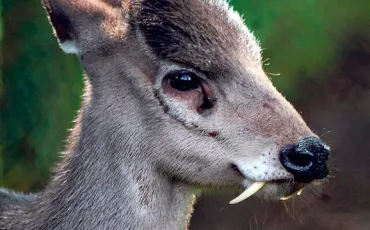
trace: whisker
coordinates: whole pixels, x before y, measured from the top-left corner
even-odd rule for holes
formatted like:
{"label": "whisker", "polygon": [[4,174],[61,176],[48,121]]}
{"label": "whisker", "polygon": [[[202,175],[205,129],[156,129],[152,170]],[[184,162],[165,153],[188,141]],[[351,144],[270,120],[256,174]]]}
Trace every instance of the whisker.
{"label": "whisker", "polygon": [[259,227],[256,214],[254,214],[254,216],[256,227],[257,230],[259,229]]}
{"label": "whisker", "polygon": [[262,224],[262,229],[263,229],[267,220],[267,211],[265,210],[264,214],[264,218]]}
{"label": "whisker", "polygon": [[267,75],[274,76],[279,76],[282,74],[280,73],[276,73],[266,72]]}
{"label": "whisker", "polygon": [[271,59],[269,58],[267,58],[263,60],[262,63],[264,64]]}
{"label": "whisker", "polygon": [[303,215],[302,211],[303,207],[302,207],[303,205],[301,201],[302,200],[297,198],[296,200],[297,204],[297,209],[298,219],[301,224],[304,222],[303,219],[304,218]]}
{"label": "whisker", "polygon": [[292,217],[293,218],[291,219],[296,220],[296,219],[297,215],[296,217],[297,212],[296,214],[295,204],[295,200],[293,197],[291,200]]}
{"label": "whisker", "polygon": [[[330,169],[340,172],[341,170],[339,168],[335,167],[331,166],[333,167],[330,167]],[[330,175],[329,174],[329,176],[330,176]]]}
{"label": "whisker", "polygon": [[294,218],[291,213],[288,207],[287,202],[283,202],[287,215],[291,218],[294,219]]}
{"label": "whisker", "polygon": [[324,133],[318,136],[321,138],[326,135],[330,133],[332,131],[328,131]]}
{"label": "whisker", "polygon": [[311,187],[308,187],[313,193],[316,197],[320,197],[321,195],[318,191]]}
{"label": "whisker", "polygon": [[[310,206],[307,200],[308,200],[307,195],[304,197],[302,197],[301,201],[304,206],[304,208],[309,208],[307,209],[312,210],[312,206]],[[308,195],[312,197],[312,195],[310,194]]]}

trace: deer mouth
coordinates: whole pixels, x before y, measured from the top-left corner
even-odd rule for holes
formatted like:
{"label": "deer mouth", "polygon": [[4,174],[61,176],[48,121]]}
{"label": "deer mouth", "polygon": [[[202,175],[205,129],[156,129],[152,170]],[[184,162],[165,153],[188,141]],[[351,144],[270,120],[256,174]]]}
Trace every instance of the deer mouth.
{"label": "deer mouth", "polygon": [[229,202],[231,204],[236,204],[241,202],[247,199],[257,193],[265,187],[272,186],[277,186],[284,189],[283,195],[280,195],[279,200],[284,201],[288,200],[295,196],[299,196],[301,195],[306,184],[302,183],[293,182],[289,180],[275,180],[273,181],[258,181],[254,182],[247,187],[244,192],[243,191],[240,195]]}

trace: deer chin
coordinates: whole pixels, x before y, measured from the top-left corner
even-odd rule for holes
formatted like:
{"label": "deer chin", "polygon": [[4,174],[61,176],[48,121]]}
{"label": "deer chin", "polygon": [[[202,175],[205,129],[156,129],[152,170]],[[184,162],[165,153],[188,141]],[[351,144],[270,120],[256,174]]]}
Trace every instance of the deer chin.
{"label": "deer chin", "polygon": [[285,201],[290,199],[295,196],[299,196],[302,194],[305,184],[292,182],[288,180],[268,181],[251,181],[249,180],[244,183],[249,185],[244,187],[246,187],[245,191],[235,198],[228,203],[231,204],[236,204],[241,202],[245,200],[254,195],[261,197],[267,200],[276,200]]}

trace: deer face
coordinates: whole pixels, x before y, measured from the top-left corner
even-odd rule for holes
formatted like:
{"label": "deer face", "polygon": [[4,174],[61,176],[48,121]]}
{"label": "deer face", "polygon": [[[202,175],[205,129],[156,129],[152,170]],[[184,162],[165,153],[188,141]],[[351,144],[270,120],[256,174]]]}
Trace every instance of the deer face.
{"label": "deer face", "polygon": [[[128,123],[141,124],[146,133],[144,142],[152,144],[146,155],[153,165],[169,177],[194,185],[218,187],[252,187],[253,191],[247,190],[245,197],[259,190],[262,197],[274,199],[288,196],[298,191],[313,180],[325,178],[328,174],[327,163],[329,148],[310,130],[297,112],[274,87],[262,69],[259,44],[238,15],[223,0],[186,0],[172,1],[167,0],[153,1],[149,0],[120,2],[92,0],[88,1],[73,1],[69,4],[54,0],[46,5],[62,47],[79,54],[83,65],[90,79],[93,95],[99,99],[96,108],[114,108],[111,113],[104,113],[105,119],[124,129],[112,128],[116,133],[116,141],[122,141],[130,130],[134,133],[139,132]],[[126,118],[123,111],[135,113]]]}

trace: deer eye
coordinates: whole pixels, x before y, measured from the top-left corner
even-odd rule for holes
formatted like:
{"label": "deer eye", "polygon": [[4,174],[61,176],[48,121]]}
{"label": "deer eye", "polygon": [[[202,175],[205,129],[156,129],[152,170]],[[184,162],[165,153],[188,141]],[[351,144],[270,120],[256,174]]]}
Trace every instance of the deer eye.
{"label": "deer eye", "polygon": [[168,82],[171,87],[179,91],[183,91],[183,92],[197,89],[201,87],[201,83],[200,80],[196,74],[188,71],[176,71],[168,74],[167,77]]}

